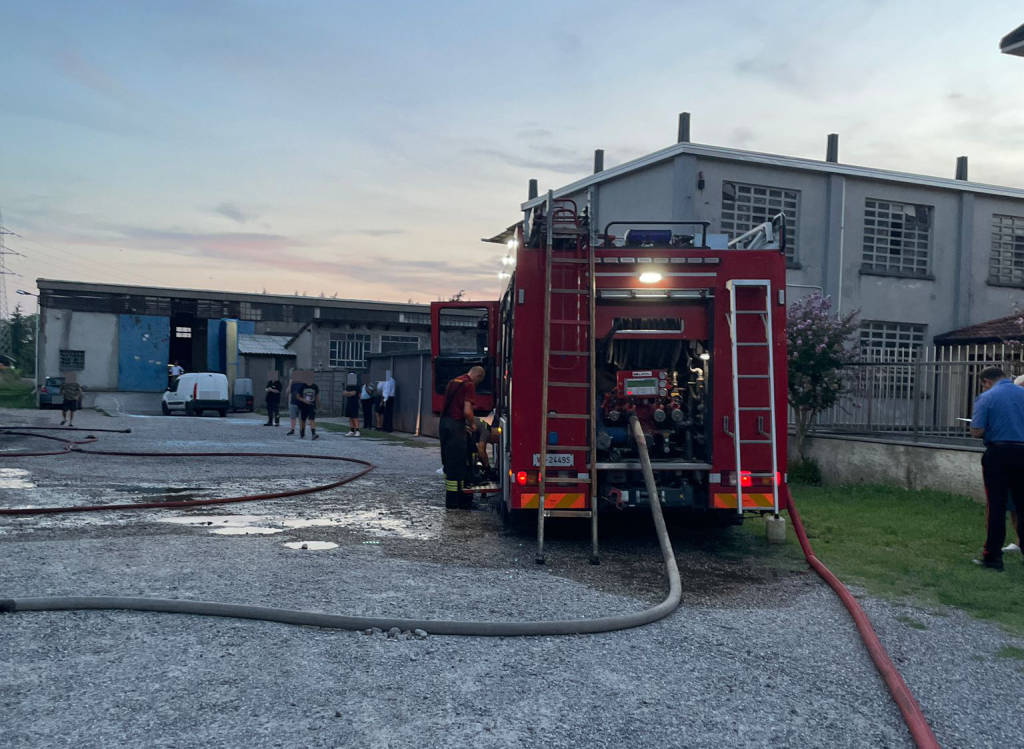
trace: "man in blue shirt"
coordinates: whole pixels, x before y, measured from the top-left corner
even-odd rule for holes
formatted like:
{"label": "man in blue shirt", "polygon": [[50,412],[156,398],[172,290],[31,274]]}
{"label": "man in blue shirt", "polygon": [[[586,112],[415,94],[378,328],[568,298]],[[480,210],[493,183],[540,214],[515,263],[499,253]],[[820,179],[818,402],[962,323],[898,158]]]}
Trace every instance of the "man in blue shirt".
{"label": "man in blue shirt", "polygon": [[[1003,567],[1002,548],[1005,541],[1007,502],[1011,492],[1014,498],[1024,498],[1024,388],[1015,386],[999,367],[985,368],[980,374],[983,392],[975,399],[971,429],[972,436],[982,438],[987,448],[982,459],[983,476],[987,498],[987,535],[982,558],[974,561],[985,567],[1001,571]],[[1017,512],[1017,531],[1019,536],[1024,530],[1024,513]]]}

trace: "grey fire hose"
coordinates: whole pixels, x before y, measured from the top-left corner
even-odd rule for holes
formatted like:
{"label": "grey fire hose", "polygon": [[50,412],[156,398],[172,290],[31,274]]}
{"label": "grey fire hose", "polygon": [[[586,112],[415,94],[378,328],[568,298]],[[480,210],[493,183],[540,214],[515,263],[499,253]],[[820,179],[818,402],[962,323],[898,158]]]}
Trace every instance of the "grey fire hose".
{"label": "grey fire hose", "polygon": [[640,612],[582,620],[556,620],[525,622],[455,621],[337,615],[287,609],[212,602],[132,597],[80,596],[0,599],[0,612],[83,610],[127,610],[251,619],[335,629],[358,630],[373,628],[389,629],[395,627],[404,630],[422,629],[432,634],[478,636],[548,636],[608,632],[641,626],[663,618],[675,610],[681,600],[681,583],[676,561],[667,532],[642,429],[634,415],[630,424],[638,449],[656,531],[669,579],[669,593],[661,603]]}

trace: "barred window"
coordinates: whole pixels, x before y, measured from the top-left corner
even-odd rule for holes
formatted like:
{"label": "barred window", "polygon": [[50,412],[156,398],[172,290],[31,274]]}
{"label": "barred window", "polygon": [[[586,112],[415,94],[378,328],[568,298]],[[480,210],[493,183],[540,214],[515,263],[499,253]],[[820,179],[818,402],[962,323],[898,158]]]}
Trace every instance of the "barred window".
{"label": "barred window", "polygon": [[786,255],[788,263],[795,260],[798,231],[799,201],[799,191],[725,181],[723,187],[721,217],[721,231],[732,237],[739,236],[756,226],[769,220],[780,212],[786,216]]}
{"label": "barred window", "polygon": [[380,353],[390,353],[400,351],[415,350],[419,348],[420,340],[418,336],[394,335],[381,335]]}
{"label": "barred window", "polygon": [[1019,217],[1004,215],[992,215],[992,239],[989,272],[989,283],[1024,286],[1024,217]]}
{"label": "barred window", "polygon": [[870,362],[901,362],[912,361],[924,342],[925,325],[894,322],[872,321],[863,321],[860,328],[860,341],[862,360]]}
{"label": "barred window", "polygon": [[258,321],[263,320],[262,309],[258,304],[249,302],[242,301],[240,302],[239,319]]}
{"label": "barred window", "polygon": [[371,338],[369,334],[357,333],[344,333],[340,334],[333,334],[329,343],[329,366],[333,368],[354,368],[361,369],[367,367],[366,356],[370,351],[370,344]]}
{"label": "barred window", "polygon": [[67,350],[61,349],[59,352],[59,367],[60,371],[80,371],[84,370],[84,358],[85,354],[84,350]]}
{"label": "barred window", "polygon": [[873,321],[865,321],[861,323],[860,334],[861,357],[864,362],[887,365],[880,367],[873,367],[867,370],[871,392],[875,398],[908,398],[915,387],[915,368],[913,364],[924,342],[924,326],[906,323]]}
{"label": "barred window", "polygon": [[928,271],[928,259],[932,220],[932,210],[930,206],[883,201],[869,198],[865,201],[864,237],[863,242],[863,267],[867,270],[883,271],[911,275],[926,275]]}

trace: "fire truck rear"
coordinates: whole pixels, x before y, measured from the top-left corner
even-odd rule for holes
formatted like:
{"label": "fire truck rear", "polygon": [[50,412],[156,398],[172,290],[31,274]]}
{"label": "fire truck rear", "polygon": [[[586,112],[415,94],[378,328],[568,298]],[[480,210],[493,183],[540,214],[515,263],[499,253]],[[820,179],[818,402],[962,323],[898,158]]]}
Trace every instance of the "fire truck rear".
{"label": "fire truck rear", "polygon": [[598,518],[651,502],[641,471],[640,451],[627,426],[634,415],[642,426],[662,506],[708,514],[722,523],[741,522],[746,512],[775,513],[786,503],[785,218],[781,215],[728,242],[709,236],[707,222],[617,220],[597,228],[574,202],[549,196],[530,210],[510,243],[516,263],[501,301],[432,303],[435,412],[440,410],[447,381],[476,363],[488,370],[476,405],[480,414],[491,412],[502,433],[497,455],[499,507],[506,518],[536,517],[539,561],[543,561],[544,521],[551,517],[577,517],[591,520],[593,561],[597,561]]}

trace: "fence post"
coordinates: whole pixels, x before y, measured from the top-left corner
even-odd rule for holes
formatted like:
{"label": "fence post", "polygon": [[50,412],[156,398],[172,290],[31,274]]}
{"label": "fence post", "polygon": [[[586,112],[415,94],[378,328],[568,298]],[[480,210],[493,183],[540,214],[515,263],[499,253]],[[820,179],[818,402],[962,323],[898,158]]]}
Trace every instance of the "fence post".
{"label": "fence post", "polygon": [[913,368],[914,377],[911,389],[912,405],[912,428],[913,436],[915,441],[919,439],[920,426],[921,394],[921,387],[923,366],[920,361],[919,356],[912,366]]}

